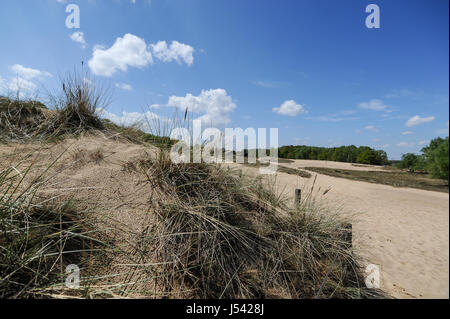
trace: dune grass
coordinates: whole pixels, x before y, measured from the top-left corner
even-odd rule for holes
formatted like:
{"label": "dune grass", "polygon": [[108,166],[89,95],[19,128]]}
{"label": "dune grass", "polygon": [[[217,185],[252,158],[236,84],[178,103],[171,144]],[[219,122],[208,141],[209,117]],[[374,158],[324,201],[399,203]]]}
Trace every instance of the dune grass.
{"label": "dune grass", "polygon": [[[39,190],[48,180],[47,172],[54,163],[42,172],[36,171],[33,163],[25,164],[25,157],[9,165],[3,165],[0,169],[0,299],[9,298],[21,299],[40,298],[46,298],[50,295],[63,295],[66,265],[75,264],[87,275],[94,264],[93,261],[101,256],[104,251],[102,242],[95,238],[96,231],[85,212],[77,210],[70,199],[63,200],[58,196],[47,198],[40,195]],[[83,291],[78,291],[75,295],[80,295]]]}
{"label": "dune grass", "polygon": [[154,278],[159,278],[155,284],[167,297],[186,298],[369,298],[384,296],[380,291],[365,288],[361,268],[351,246],[345,239],[347,221],[337,214],[321,205],[315,196],[308,196],[295,208],[289,207],[284,198],[279,196],[260,179],[243,178],[230,169],[210,164],[173,164],[166,153],[162,152],[156,157],[146,159],[132,165],[128,164],[127,168],[142,172],[155,191],[151,196],[156,217],[155,224],[151,226],[146,237],[147,248],[142,252],[157,264],[152,270]]}
{"label": "dune grass", "polygon": [[85,72],[79,73],[75,71],[60,79],[60,92],[49,96],[48,102],[51,106],[50,110],[40,102],[20,99],[16,97],[0,97],[0,143],[15,142],[49,141],[69,135],[73,136],[89,130],[104,130],[104,124],[96,112],[100,109],[108,106],[110,97],[107,90],[89,80],[89,74]]}

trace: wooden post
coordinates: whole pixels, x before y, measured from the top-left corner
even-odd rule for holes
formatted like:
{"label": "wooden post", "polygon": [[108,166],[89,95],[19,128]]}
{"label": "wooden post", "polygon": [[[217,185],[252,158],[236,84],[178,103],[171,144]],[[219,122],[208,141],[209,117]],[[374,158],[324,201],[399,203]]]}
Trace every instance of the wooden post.
{"label": "wooden post", "polygon": [[294,203],[296,207],[300,204],[301,200],[301,189],[295,189],[295,198]]}
{"label": "wooden post", "polygon": [[346,224],[344,226],[343,240],[344,240],[350,249],[352,246],[352,224],[350,223]]}

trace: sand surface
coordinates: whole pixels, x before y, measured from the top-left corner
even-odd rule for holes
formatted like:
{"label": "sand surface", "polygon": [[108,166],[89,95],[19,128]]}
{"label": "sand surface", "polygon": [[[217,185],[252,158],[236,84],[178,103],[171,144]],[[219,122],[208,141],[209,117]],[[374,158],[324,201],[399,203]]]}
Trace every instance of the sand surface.
{"label": "sand surface", "polygon": [[[408,188],[397,188],[385,185],[355,181],[313,173],[316,177],[315,189],[331,189],[324,197],[331,205],[335,205],[352,214],[354,220],[353,227],[353,244],[367,264],[377,264],[381,271],[381,288],[397,298],[449,298],[449,195],[445,193]],[[291,163],[284,163],[280,165],[294,168],[315,167],[324,167],[359,170],[383,169],[381,167],[355,166],[350,164],[324,161],[296,160]],[[279,189],[285,191],[293,196],[295,188],[309,189],[315,177],[308,179],[277,172],[276,183]],[[256,172],[256,168],[245,168]]]}

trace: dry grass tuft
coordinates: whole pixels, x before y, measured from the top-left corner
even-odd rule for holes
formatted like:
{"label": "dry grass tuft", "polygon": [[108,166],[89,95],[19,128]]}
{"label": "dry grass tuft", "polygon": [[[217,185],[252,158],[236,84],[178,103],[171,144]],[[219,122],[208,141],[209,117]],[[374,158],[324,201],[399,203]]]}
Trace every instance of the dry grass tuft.
{"label": "dry grass tuft", "polygon": [[206,164],[173,164],[166,153],[162,151],[156,158],[149,158],[133,165],[128,164],[127,168],[143,172],[155,191],[152,195],[153,208],[157,217],[156,223],[149,230],[145,238],[145,249],[140,252],[158,265],[153,268],[153,275],[162,294],[169,297],[189,298],[357,298],[381,296],[380,292],[364,288],[362,272],[350,245],[345,239],[346,221],[328,211],[324,211],[311,195],[296,208],[290,208],[281,197],[277,196],[264,185],[263,181],[240,178],[232,171],[218,166]]}
{"label": "dry grass tuft", "polygon": [[0,97],[0,142],[26,142],[32,140],[38,140],[42,141],[49,140],[63,136],[67,134],[76,135],[82,132],[95,129],[100,130],[104,129],[103,121],[98,116],[97,111],[101,108],[106,108],[109,103],[109,95],[107,90],[89,80],[89,73],[83,73],[79,74],[76,71],[61,79],[61,92],[56,95],[51,95],[49,103],[52,105],[52,110],[47,110],[42,103],[34,101],[24,101],[17,98],[12,98]]}
{"label": "dry grass tuft", "polygon": [[84,296],[85,291],[68,291],[64,285],[66,275],[65,271],[67,265],[76,264],[87,278],[91,272],[95,273],[96,260],[105,256],[105,246],[97,237],[96,231],[90,219],[81,211],[77,210],[70,200],[64,200],[58,197],[44,198],[39,195],[39,190],[48,180],[45,174],[50,167],[42,173],[35,173],[33,164],[24,165],[22,160],[12,165],[0,168],[0,299],[9,298],[46,298],[50,296]]}

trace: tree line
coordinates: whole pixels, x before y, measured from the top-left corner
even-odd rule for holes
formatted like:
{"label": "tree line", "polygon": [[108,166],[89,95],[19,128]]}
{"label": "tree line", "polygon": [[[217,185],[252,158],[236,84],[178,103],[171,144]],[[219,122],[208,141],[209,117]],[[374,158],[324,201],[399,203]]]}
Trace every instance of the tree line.
{"label": "tree line", "polygon": [[294,146],[283,146],[279,148],[278,155],[280,158],[291,159],[300,159],[323,160],[343,162],[376,165],[385,165],[389,164],[388,157],[385,151],[381,150],[376,150],[367,146],[362,146],[358,147],[353,145],[329,148],[308,146],[303,145],[299,146]]}

